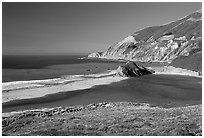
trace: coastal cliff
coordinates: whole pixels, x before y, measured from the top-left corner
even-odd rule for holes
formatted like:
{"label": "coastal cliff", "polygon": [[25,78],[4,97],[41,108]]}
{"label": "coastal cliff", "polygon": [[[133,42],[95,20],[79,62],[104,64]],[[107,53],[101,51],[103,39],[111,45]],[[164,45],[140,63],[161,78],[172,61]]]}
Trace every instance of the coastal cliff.
{"label": "coastal cliff", "polygon": [[[121,41],[109,47],[107,51],[101,52],[92,53],[87,56],[90,58],[94,58],[117,59],[122,59],[135,61],[150,62],[167,62],[171,63],[175,59],[182,57],[189,57],[202,51],[202,12],[203,11],[199,10],[176,21],[170,22],[170,23],[158,26],[148,27],[138,31],[129,36],[125,38]],[[203,54],[199,54],[200,56]]]}

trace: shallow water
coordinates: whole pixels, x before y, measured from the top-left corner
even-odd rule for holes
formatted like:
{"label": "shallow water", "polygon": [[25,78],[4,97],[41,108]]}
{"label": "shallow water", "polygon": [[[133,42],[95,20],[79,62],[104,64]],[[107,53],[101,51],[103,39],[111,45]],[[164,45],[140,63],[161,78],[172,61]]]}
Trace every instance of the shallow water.
{"label": "shallow water", "polygon": [[12,111],[32,109],[50,107],[65,106],[86,104],[93,103],[104,102],[104,101],[108,102],[112,102],[125,101],[130,102],[149,103],[153,106],[172,107],[198,104],[202,104],[202,89],[201,78],[189,77],[185,76],[167,75],[145,75],[147,76],[131,78],[123,81],[114,83],[107,85],[96,86],[92,88],[84,90],[80,90],[68,92],[63,92],[55,94],[45,96],[45,97],[30,99],[14,101],[3,104],[3,112],[8,112]]}

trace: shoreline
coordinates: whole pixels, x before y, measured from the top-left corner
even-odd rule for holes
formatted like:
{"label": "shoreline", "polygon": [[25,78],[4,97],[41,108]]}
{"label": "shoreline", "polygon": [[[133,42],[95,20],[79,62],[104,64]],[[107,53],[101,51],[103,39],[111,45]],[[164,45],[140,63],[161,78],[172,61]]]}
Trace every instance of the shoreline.
{"label": "shoreline", "polygon": [[172,75],[177,75],[188,76],[193,77],[202,78],[202,76],[200,76],[199,77],[198,72],[185,69],[175,67],[171,66],[165,66],[161,67],[145,67],[149,69],[155,70],[155,73],[153,74],[157,74]]}
{"label": "shoreline", "polygon": [[[2,103],[11,102],[9,101],[28,99],[36,98],[45,96],[50,94],[54,94],[56,93],[80,90],[88,89],[99,85],[106,85],[110,84],[114,82],[117,82],[128,79],[128,77],[121,77],[115,76],[116,72],[116,70],[110,70],[112,71],[107,71],[99,74],[79,75],[72,75],[60,78],[42,80],[20,81],[2,83],[2,91],[3,89],[2,98]],[[185,69],[177,68],[170,66],[166,66],[162,67],[147,67],[147,68],[155,70],[155,75],[159,74],[168,75],[178,75],[187,76],[191,77],[202,78],[202,76],[198,76],[198,72],[190,71]]]}
{"label": "shoreline", "polygon": [[[69,91],[81,90],[91,88],[94,86],[101,85],[105,85],[127,79],[128,78],[122,77],[112,76],[117,72],[113,71],[109,71],[108,73],[95,74],[83,75],[79,75],[71,76],[68,80],[65,76],[65,78],[52,79],[44,80],[27,81],[19,82],[11,82],[3,83],[2,88],[3,91],[2,96],[2,103],[11,102],[9,101],[18,100],[29,99],[41,97],[51,94],[62,92]],[[72,83],[67,83],[70,82]]]}

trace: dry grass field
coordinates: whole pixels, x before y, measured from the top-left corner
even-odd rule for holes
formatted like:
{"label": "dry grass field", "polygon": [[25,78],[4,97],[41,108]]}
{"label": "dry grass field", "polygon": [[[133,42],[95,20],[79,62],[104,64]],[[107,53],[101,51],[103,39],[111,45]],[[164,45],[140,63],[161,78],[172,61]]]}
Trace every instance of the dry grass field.
{"label": "dry grass field", "polygon": [[30,111],[25,111],[20,113],[8,114],[3,114],[2,125],[2,131],[3,135],[17,135],[36,136],[67,135],[71,136],[80,135],[89,135],[87,136],[96,135],[106,135],[110,136],[125,135],[134,135],[141,136],[145,135],[149,136],[158,135],[166,136],[189,135],[193,136],[198,135],[202,135],[202,105],[195,105],[183,107],[166,108],[156,107],[152,107],[147,104],[143,103],[116,102],[114,103],[104,103],[92,104],[85,106],[56,107],[56,108],[40,110]]}

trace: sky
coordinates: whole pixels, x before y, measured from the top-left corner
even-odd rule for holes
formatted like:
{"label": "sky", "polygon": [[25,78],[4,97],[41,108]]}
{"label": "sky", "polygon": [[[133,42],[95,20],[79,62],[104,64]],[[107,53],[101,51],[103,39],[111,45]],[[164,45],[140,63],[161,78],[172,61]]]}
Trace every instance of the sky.
{"label": "sky", "polygon": [[172,2],[174,3],[149,2],[141,3],[137,2],[129,3],[98,3],[100,2],[92,3],[88,2],[84,3],[58,2],[49,3],[16,2],[18,3],[10,2],[2,2],[2,55],[56,55],[61,54],[63,55],[77,53],[88,53],[107,50],[109,46],[114,44],[137,31],[146,27],[164,24],[181,18],[197,10],[202,9],[202,4],[198,2],[190,3],[191,2],[184,3]]}

